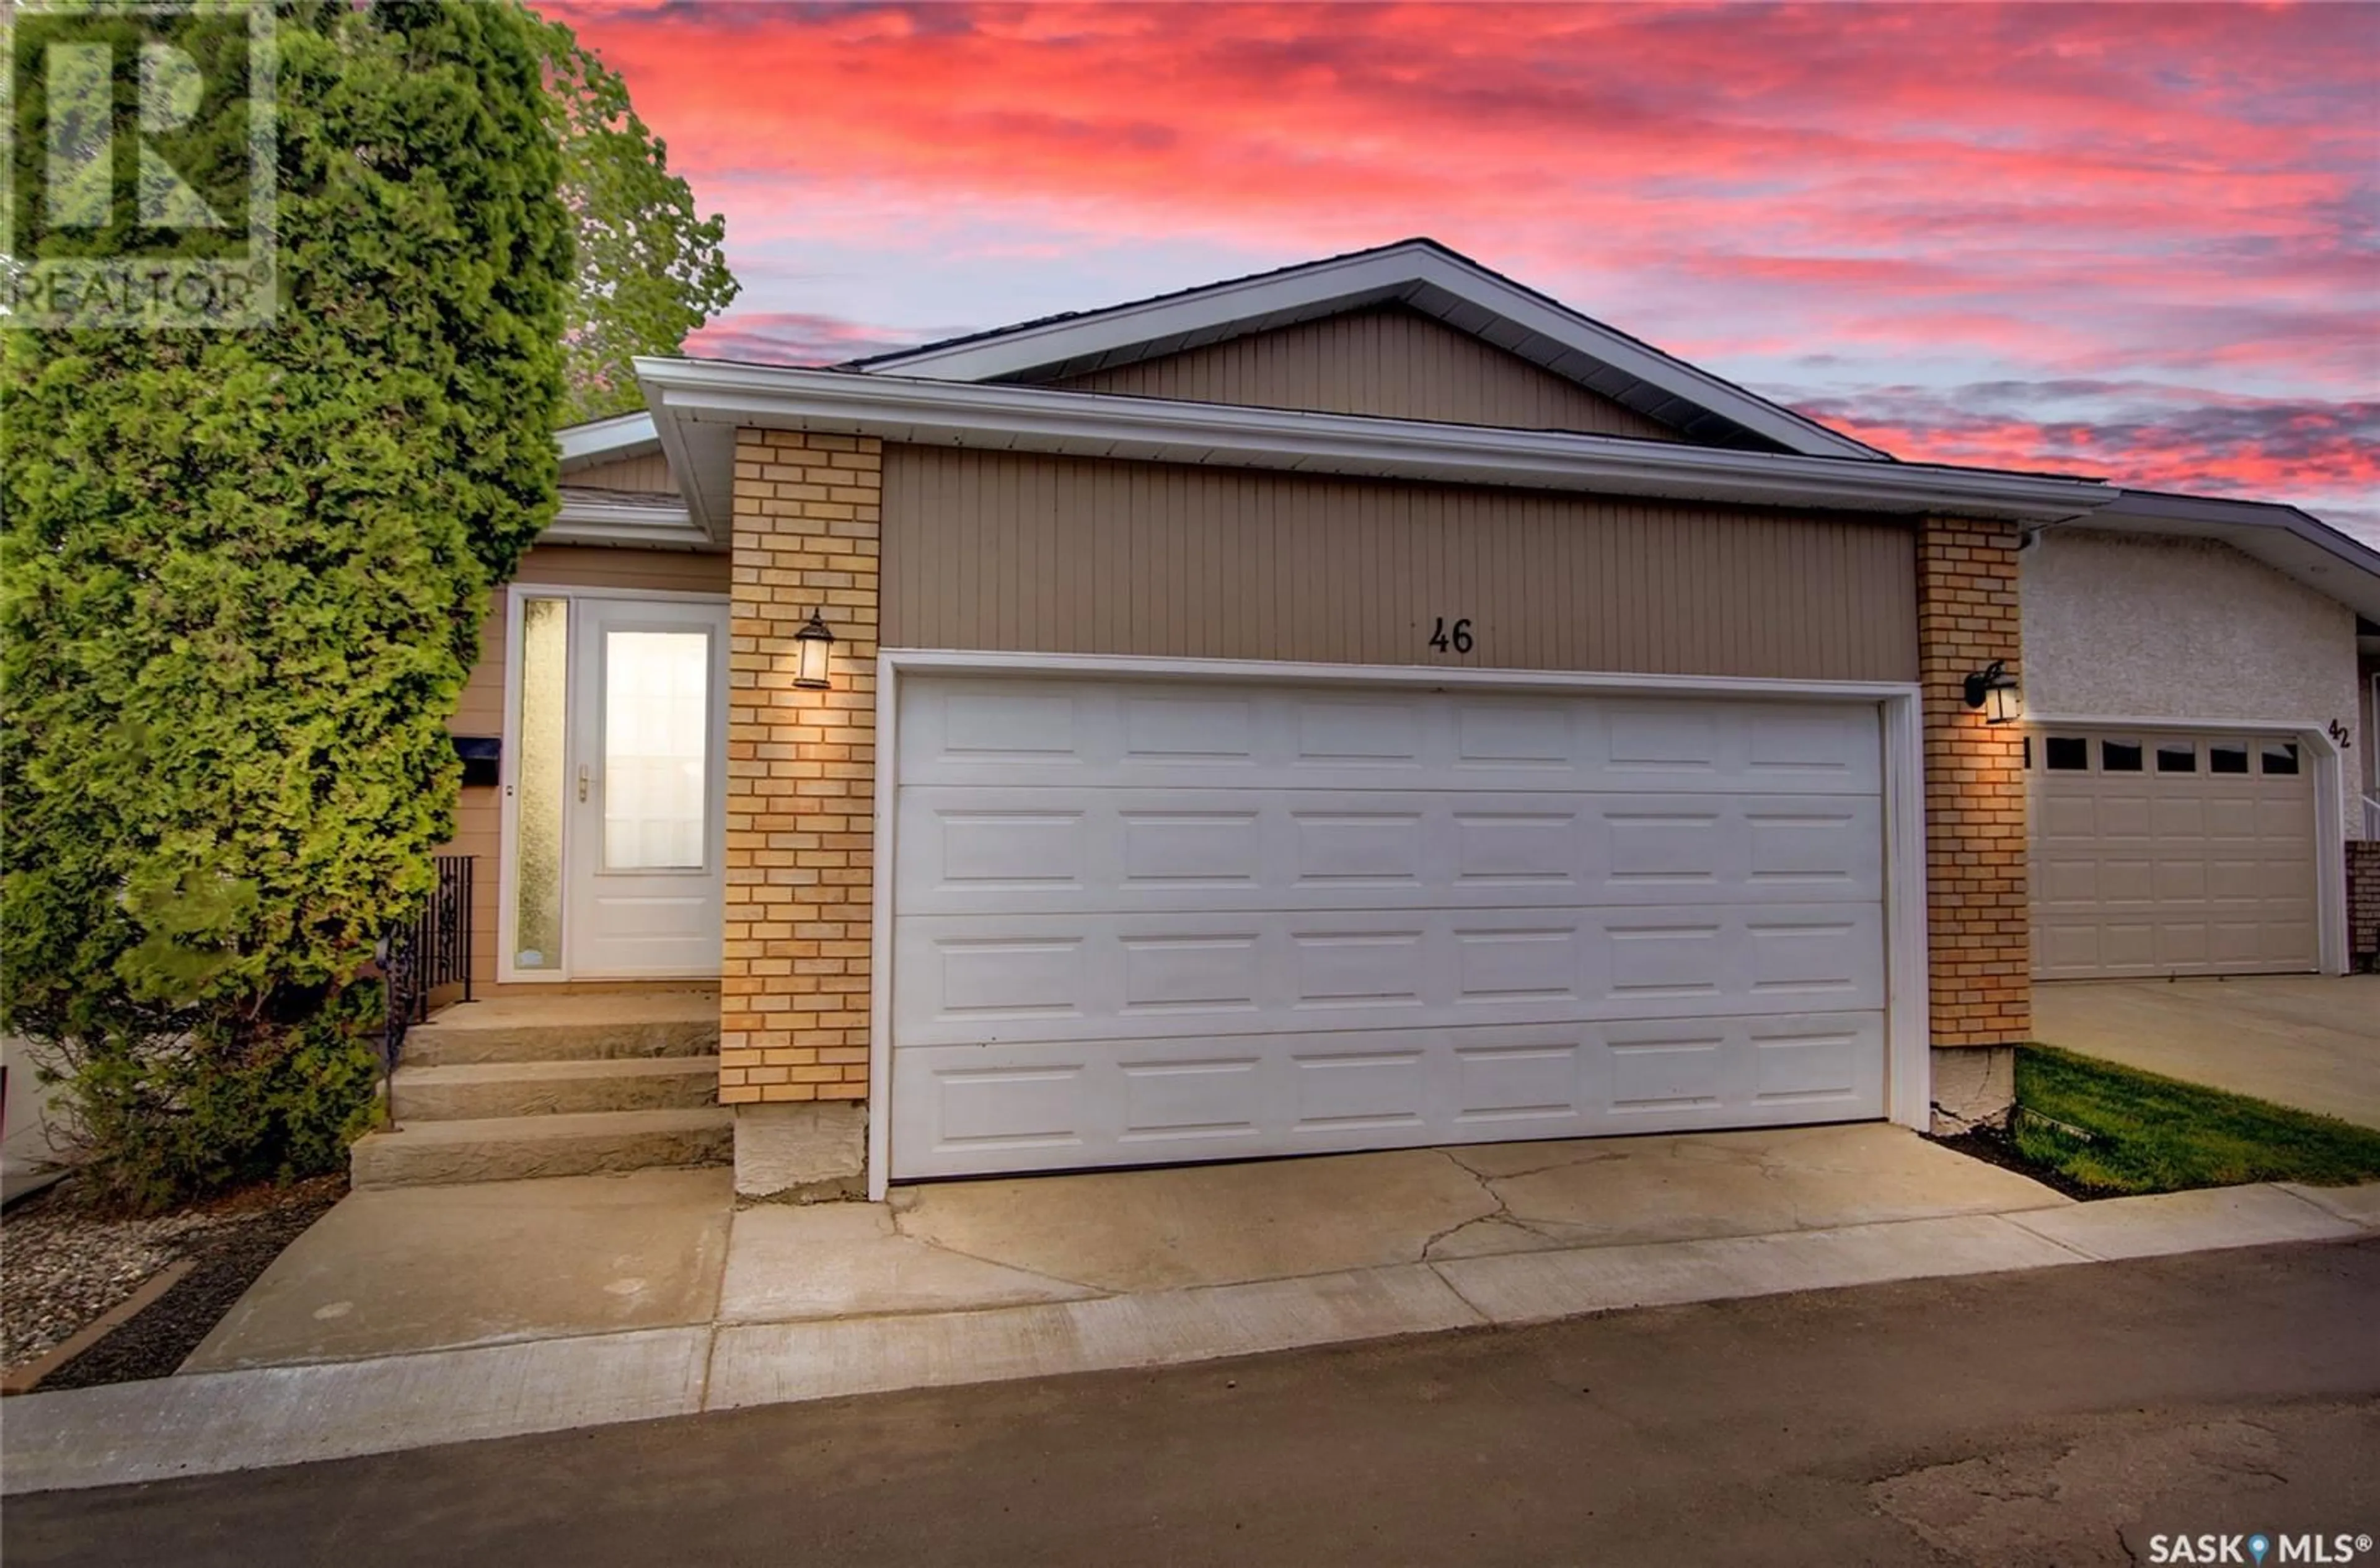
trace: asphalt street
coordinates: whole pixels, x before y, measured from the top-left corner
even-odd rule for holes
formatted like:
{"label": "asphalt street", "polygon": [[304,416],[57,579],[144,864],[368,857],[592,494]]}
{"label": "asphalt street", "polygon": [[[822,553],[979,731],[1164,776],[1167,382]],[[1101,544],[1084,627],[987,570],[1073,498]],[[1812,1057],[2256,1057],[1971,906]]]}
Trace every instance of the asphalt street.
{"label": "asphalt street", "polygon": [[2380,1531],[2380,1241],[2210,1254],[1621,1313],[1521,1331],[1485,1331],[1140,1374],[1105,1374],[738,1412],[137,1487],[16,1498],[0,1518],[6,1563],[315,1565],[760,1564],[1924,1563],[2077,1565],[2195,1559],[2198,1550],[2318,1535],[2327,1562]]}

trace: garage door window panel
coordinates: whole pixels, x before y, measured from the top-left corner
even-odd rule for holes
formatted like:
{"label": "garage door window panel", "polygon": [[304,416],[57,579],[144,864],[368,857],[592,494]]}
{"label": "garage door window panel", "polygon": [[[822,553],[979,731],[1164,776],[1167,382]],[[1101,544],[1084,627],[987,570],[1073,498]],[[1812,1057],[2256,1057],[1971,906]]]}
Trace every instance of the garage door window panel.
{"label": "garage door window panel", "polygon": [[2046,768],[2055,771],[2086,771],[2089,767],[2090,742],[2084,737],[2052,735],[2046,740]]}

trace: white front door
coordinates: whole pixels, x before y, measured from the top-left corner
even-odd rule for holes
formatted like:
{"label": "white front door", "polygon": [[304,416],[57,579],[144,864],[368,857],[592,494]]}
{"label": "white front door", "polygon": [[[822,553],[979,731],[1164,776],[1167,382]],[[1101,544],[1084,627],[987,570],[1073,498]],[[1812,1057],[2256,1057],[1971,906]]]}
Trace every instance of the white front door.
{"label": "white front door", "polygon": [[1478,694],[1141,682],[918,677],[904,684],[897,723],[890,1172],[903,1178],[1882,1117],[1886,1110],[1885,870],[1879,715],[1874,703]]}
{"label": "white front door", "polygon": [[580,601],[575,662],[585,675],[573,693],[570,849],[565,937],[573,978],[710,976],[720,970],[723,903],[724,753],[727,614],[725,605],[589,598]]}
{"label": "white front door", "polygon": [[715,601],[625,598],[522,587],[508,774],[512,803],[506,956],[509,978],[710,978],[720,971],[723,914],[727,606]]}

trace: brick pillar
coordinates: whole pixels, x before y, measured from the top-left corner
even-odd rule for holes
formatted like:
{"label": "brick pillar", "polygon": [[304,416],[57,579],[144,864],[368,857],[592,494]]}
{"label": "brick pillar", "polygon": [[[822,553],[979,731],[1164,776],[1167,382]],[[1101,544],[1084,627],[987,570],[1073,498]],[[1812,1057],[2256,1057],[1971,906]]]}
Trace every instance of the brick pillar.
{"label": "brick pillar", "polygon": [[2021,727],[1990,725],[1963,700],[1963,677],[1998,660],[2021,673],[2018,533],[2014,524],[1939,518],[1926,520],[1920,533],[1918,612],[1924,737],[1930,996],[1937,1124],[1955,1128],[2004,1118],[2012,1090],[2012,1047],[2031,1037],[2031,998],[2025,793]]}
{"label": "brick pillar", "polygon": [[[880,443],[873,438],[742,429],[735,446],[720,1101],[737,1108],[737,1188],[757,1195],[823,1196],[853,1190],[863,1159],[869,1022],[875,698],[881,482]],[[832,690],[795,689],[795,633],[816,608],[834,632]]]}
{"label": "brick pillar", "polygon": [[2380,974],[2380,841],[2356,840],[2346,844],[2349,887],[2349,946],[2350,969]]}

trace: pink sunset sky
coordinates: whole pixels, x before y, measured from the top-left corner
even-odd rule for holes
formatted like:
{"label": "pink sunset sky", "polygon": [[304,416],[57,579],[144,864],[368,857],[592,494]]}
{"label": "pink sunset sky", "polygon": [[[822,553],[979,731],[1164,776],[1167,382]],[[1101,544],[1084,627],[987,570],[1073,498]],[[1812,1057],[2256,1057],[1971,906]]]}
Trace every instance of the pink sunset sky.
{"label": "pink sunset sky", "polygon": [[774,5],[754,0],[555,0],[545,4],[619,70],[705,211],[723,211],[742,298],[688,346],[696,353],[808,364],[1198,284],[1424,234],[1594,316],[1907,458],[2088,472],[2136,485],[2294,502],[2380,544],[2380,6],[1997,5],[1712,6],[1525,5]]}

